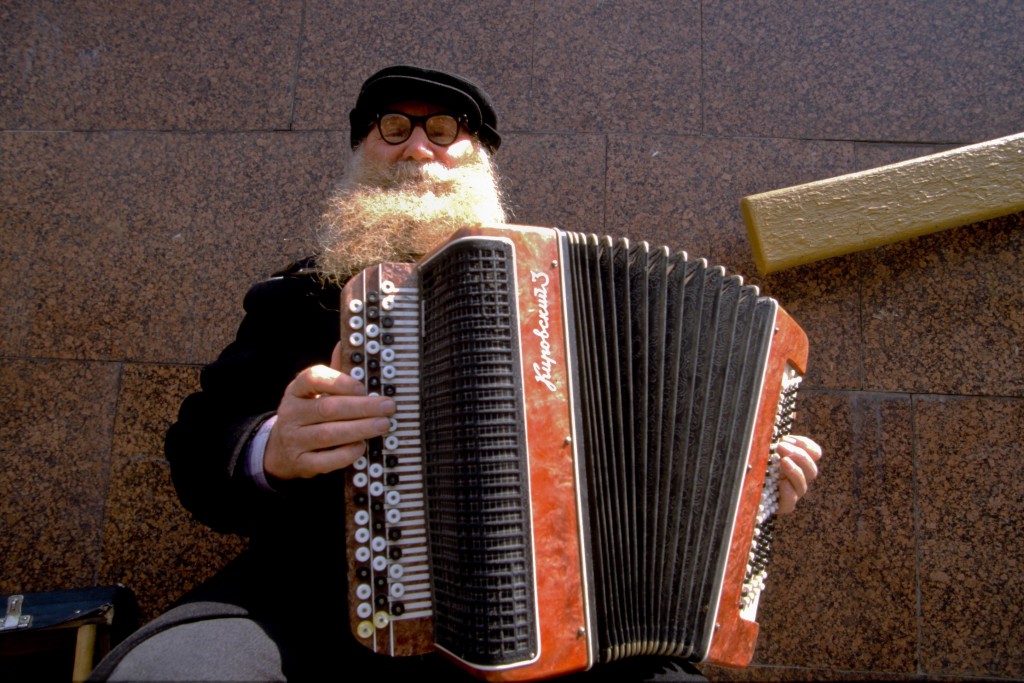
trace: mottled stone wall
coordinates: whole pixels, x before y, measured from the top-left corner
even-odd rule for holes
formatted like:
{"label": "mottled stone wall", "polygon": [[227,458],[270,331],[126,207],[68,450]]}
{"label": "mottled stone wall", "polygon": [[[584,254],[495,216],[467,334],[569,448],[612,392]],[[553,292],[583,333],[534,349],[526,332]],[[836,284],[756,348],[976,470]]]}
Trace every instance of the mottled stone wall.
{"label": "mottled stone wall", "polygon": [[1024,226],[1019,215],[757,278],[737,203],[741,196],[868,168],[1024,130],[1024,4],[1010,0],[850,2],[543,2],[426,0],[418,3],[297,1],[10,1],[0,6],[0,379],[0,520],[0,593],[121,582],[133,587],[150,617],[240,549],[244,541],[203,530],[177,504],[162,456],[162,437],[182,398],[197,386],[198,368],[230,340],[241,315],[240,300],[249,283],[306,252],[323,199],[341,175],[348,155],[347,111],[363,78],[386,64],[403,61],[456,69],[482,82],[497,101],[505,142],[497,159],[517,221],[647,239],[728,265],[779,298],[808,331],[813,355],[801,402],[800,430],[820,438],[827,451],[819,483],[779,532],[755,668],[740,673],[709,669],[710,676],[733,679],[975,678],[1024,679],[1024,598],[1014,586],[1024,567],[1024,457]]}

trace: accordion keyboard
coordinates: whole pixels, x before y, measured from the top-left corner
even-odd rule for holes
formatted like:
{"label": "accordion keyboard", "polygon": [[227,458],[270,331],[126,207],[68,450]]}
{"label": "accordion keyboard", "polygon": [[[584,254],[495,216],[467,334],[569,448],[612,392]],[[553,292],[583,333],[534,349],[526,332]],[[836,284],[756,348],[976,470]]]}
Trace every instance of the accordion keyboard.
{"label": "accordion keyboard", "polygon": [[391,396],[397,405],[388,435],[368,441],[367,452],[353,464],[351,478],[355,492],[348,504],[348,523],[353,539],[354,575],[350,577],[350,589],[355,595],[356,636],[373,641],[375,650],[389,652],[394,639],[393,629],[398,622],[430,618],[432,611],[428,565],[420,411],[419,366],[420,305],[418,289],[407,282],[396,284],[378,269],[375,277],[366,276],[361,298],[351,298],[346,304],[347,357],[343,359],[343,369],[366,386],[368,394]]}

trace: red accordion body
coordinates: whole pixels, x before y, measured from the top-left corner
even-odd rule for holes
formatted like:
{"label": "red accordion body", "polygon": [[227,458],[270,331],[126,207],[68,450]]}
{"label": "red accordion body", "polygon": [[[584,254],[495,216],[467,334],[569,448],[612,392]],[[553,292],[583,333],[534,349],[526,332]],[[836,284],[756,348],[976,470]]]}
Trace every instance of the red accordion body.
{"label": "red accordion body", "polygon": [[381,655],[406,655],[440,649],[461,665],[488,680],[532,680],[588,668],[600,662],[641,654],[665,654],[729,665],[748,664],[757,638],[756,603],[764,571],[758,560],[772,515],[772,443],[789,430],[793,394],[806,365],[807,341],[802,331],[777,304],[722,270],[663,249],[542,228],[500,226],[461,231],[417,264],[381,264],[353,278],[343,292],[343,369],[366,383],[369,391],[392,395],[398,406],[391,433],[368,443],[367,455],[350,469],[346,505],[352,633]]}

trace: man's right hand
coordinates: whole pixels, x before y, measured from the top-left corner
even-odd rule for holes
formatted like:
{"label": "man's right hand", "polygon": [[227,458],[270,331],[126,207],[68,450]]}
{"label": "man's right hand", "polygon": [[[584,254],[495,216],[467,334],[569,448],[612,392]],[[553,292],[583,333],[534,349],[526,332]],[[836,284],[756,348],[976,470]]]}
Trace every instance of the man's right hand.
{"label": "man's right hand", "polygon": [[281,480],[312,477],[349,466],[364,452],[366,440],[386,433],[390,427],[389,416],[395,413],[395,402],[389,398],[378,396],[367,396],[364,385],[336,369],[340,366],[340,346],[335,346],[331,367],[320,365],[303,370],[288,386],[277,411],[277,418],[269,436],[264,456],[264,470],[268,476]]}

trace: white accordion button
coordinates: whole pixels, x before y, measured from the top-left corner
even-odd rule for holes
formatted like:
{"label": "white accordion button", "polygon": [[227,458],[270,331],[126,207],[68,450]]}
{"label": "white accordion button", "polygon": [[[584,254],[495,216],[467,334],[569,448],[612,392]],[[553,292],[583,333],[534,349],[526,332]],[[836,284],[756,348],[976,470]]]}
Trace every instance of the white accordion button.
{"label": "white accordion button", "polygon": [[379,553],[384,551],[387,547],[387,543],[384,537],[377,536],[373,538],[371,542],[371,546],[372,550]]}
{"label": "white accordion button", "polygon": [[388,572],[389,578],[397,580],[403,577],[404,573],[404,567],[400,564],[391,564],[388,568]]}
{"label": "white accordion button", "polygon": [[371,323],[366,326],[365,332],[368,338],[375,338],[379,336],[380,330],[379,326]]}
{"label": "white accordion button", "polygon": [[365,528],[360,528],[356,530],[354,537],[356,541],[361,544],[367,543],[370,539],[370,531]]}
{"label": "white accordion button", "polygon": [[372,497],[377,497],[381,496],[384,492],[384,485],[379,481],[375,481],[370,484],[369,492]]}
{"label": "white accordion button", "polygon": [[397,290],[397,288],[392,281],[385,280],[381,283],[380,290],[386,294],[394,294]]}
{"label": "white accordion button", "polygon": [[374,570],[379,572],[384,571],[387,567],[387,559],[384,555],[379,555],[373,559],[372,566]]}
{"label": "white accordion button", "polygon": [[361,471],[366,469],[368,462],[366,456],[361,456],[352,464],[353,468],[357,471]]}
{"label": "white accordion button", "polygon": [[389,490],[386,495],[386,502],[388,505],[397,506],[401,501],[401,494],[396,490]]}
{"label": "white accordion button", "polygon": [[353,475],[353,485],[358,488],[363,488],[367,485],[368,480],[367,476],[365,472],[358,472]]}
{"label": "white accordion button", "polygon": [[357,627],[357,636],[364,639],[370,638],[374,632],[374,628],[371,622],[367,621],[361,621]]}
{"label": "white accordion button", "polygon": [[348,310],[352,313],[358,314],[362,312],[363,308],[363,301],[358,299],[354,299],[349,302],[348,306]]}
{"label": "white accordion button", "polygon": [[390,450],[396,450],[398,447],[400,442],[397,436],[392,435],[384,438],[384,445],[385,449]]}
{"label": "white accordion button", "polygon": [[386,362],[392,362],[395,357],[395,353],[394,349],[388,348],[384,348],[381,353],[381,359]]}
{"label": "white accordion button", "polygon": [[352,330],[358,330],[362,328],[364,323],[364,319],[360,316],[351,316],[348,321],[348,325]]}
{"label": "white accordion button", "polygon": [[354,520],[357,525],[363,526],[369,523],[370,519],[369,513],[365,510],[358,510],[354,516]]}
{"label": "white accordion button", "polygon": [[354,379],[358,381],[362,381],[365,377],[365,371],[361,366],[356,366],[351,369],[349,375]]}
{"label": "white accordion button", "polygon": [[371,616],[373,612],[372,606],[366,602],[362,602],[357,607],[357,615],[361,618],[367,618]]}
{"label": "white accordion button", "polygon": [[356,596],[361,600],[369,600],[372,596],[372,591],[371,587],[367,584],[359,584],[356,589]]}
{"label": "white accordion button", "polygon": [[404,584],[400,583],[395,583],[390,586],[389,592],[392,598],[399,598],[403,597],[405,593]]}
{"label": "white accordion button", "polygon": [[364,338],[362,333],[356,332],[352,332],[349,337],[349,342],[350,346],[355,347],[363,346]]}
{"label": "white accordion button", "polygon": [[356,560],[360,562],[365,562],[370,560],[371,554],[369,548],[365,546],[361,546],[356,549],[355,556]]}
{"label": "white accordion button", "polygon": [[386,515],[386,519],[388,523],[393,524],[398,524],[401,520],[401,512],[396,508],[392,508],[387,510]]}
{"label": "white accordion button", "polygon": [[[372,339],[366,342],[366,351],[371,354],[376,354],[380,351],[381,347],[380,342],[374,339]],[[352,346],[358,346],[359,344],[354,344],[353,342]],[[360,340],[360,345],[363,342]]]}
{"label": "white accordion button", "polygon": [[382,376],[386,379],[390,379],[394,378],[396,374],[396,370],[394,366],[387,365],[382,368]]}
{"label": "white accordion button", "polygon": [[380,478],[383,474],[383,466],[379,463],[374,463],[369,466],[369,474],[371,478],[376,479]]}

